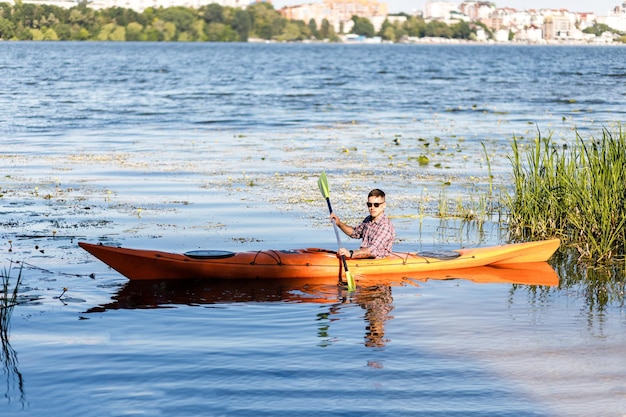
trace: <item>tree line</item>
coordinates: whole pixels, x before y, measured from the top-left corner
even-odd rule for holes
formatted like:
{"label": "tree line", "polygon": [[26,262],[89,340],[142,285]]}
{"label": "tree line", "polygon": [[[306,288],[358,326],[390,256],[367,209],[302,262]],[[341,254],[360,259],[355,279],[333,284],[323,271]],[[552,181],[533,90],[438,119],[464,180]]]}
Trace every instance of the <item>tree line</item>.
{"label": "tree line", "polygon": [[[313,19],[308,22],[286,19],[268,3],[255,3],[243,9],[211,4],[196,9],[179,6],[170,7],[148,8],[141,12],[131,9],[116,7],[94,10],[85,1],[70,8],[64,8],[52,5],[24,3],[20,0],[16,0],[15,4],[0,3],[0,40],[37,40],[90,41],[200,41],[223,42],[246,42],[250,39],[281,41],[292,41],[315,40],[338,41],[344,27],[339,28],[339,32],[325,19],[318,25]],[[406,19],[402,22],[385,21],[377,33],[370,19],[353,16],[353,24],[349,32],[367,37],[380,36],[383,40],[397,41],[404,37],[438,37],[464,39],[471,39],[475,34],[476,25],[463,22],[451,25],[436,21],[427,22],[419,17],[404,15]]]}

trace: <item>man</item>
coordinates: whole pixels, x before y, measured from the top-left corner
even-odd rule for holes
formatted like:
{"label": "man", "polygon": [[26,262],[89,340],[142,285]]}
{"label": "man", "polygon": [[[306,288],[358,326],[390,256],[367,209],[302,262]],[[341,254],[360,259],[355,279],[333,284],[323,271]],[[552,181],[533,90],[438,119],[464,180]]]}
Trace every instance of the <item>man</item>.
{"label": "man", "polygon": [[360,225],[353,227],[343,223],[335,213],[331,213],[331,218],[344,233],[352,238],[357,238],[362,239],[361,247],[357,250],[349,250],[341,247],[338,251],[338,256],[344,256],[348,258],[383,258],[389,255],[392,251],[392,247],[395,236],[395,230],[393,225],[385,213],[385,193],[379,189],[373,189],[368,195],[367,205],[369,214]]}

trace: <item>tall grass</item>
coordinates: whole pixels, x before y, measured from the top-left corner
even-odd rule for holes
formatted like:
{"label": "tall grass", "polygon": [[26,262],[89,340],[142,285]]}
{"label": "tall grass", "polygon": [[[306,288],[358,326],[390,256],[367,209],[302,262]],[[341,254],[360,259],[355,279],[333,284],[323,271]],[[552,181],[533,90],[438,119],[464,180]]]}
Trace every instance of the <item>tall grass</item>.
{"label": "tall grass", "polygon": [[509,212],[509,232],[513,239],[544,238],[558,236],[577,248],[581,257],[599,261],[619,258],[623,259],[625,254],[626,222],[626,136],[620,127],[614,134],[604,128],[601,138],[585,140],[577,132],[575,143],[571,146],[557,146],[550,136],[542,138],[540,133],[531,149],[521,150],[517,138],[513,140],[513,153],[510,158],[513,169],[514,193],[506,198],[505,205]]}
{"label": "tall grass", "polygon": [[10,325],[10,320],[13,309],[17,303],[18,293],[22,278],[22,268],[20,268],[19,272],[14,285],[11,290],[11,279],[9,270],[6,270],[2,273],[0,273],[2,280],[2,287],[0,291],[0,340],[4,341],[8,339],[8,333]]}

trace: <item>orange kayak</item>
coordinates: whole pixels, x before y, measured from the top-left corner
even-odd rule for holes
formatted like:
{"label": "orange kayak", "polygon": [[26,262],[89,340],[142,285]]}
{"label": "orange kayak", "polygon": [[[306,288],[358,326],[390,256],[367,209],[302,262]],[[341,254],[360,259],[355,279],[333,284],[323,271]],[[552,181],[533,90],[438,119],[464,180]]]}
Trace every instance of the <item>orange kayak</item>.
{"label": "orange kayak", "polygon": [[[131,280],[180,279],[318,279],[326,278],[336,280],[342,276],[342,266],[334,251],[314,248],[287,250],[270,250],[239,252],[215,251],[193,251],[181,254],[151,250],[131,249],[79,242],[80,247]],[[520,264],[546,262],[560,246],[559,238],[541,241],[511,244],[490,247],[461,249],[452,251],[420,253],[410,252],[398,252],[382,259],[347,259],[348,267],[352,274],[365,281],[375,277],[407,277],[426,272],[455,270],[488,266],[498,268],[513,267]]]}

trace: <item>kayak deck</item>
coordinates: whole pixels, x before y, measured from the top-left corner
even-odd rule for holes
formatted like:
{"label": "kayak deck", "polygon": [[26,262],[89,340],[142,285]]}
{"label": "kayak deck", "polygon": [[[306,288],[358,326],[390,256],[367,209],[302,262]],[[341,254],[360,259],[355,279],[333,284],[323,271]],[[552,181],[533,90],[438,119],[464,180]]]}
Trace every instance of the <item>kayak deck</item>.
{"label": "kayak deck", "polygon": [[[186,254],[169,253],[160,251],[123,248],[79,242],[81,247],[106,264],[131,280],[172,279],[272,279],[327,278],[336,279],[341,277],[342,267],[335,251],[314,248],[287,250],[270,250],[239,252],[211,251],[193,251]],[[435,253],[395,252],[383,259],[347,259],[348,266],[353,275],[360,275],[368,277],[383,276],[410,276],[414,273],[472,268],[484,266],[504,267],[512,265],[547,261],[560,246],[559,238],[541,241],[511,244],[480,248],[459,249],[440,257]]]}

